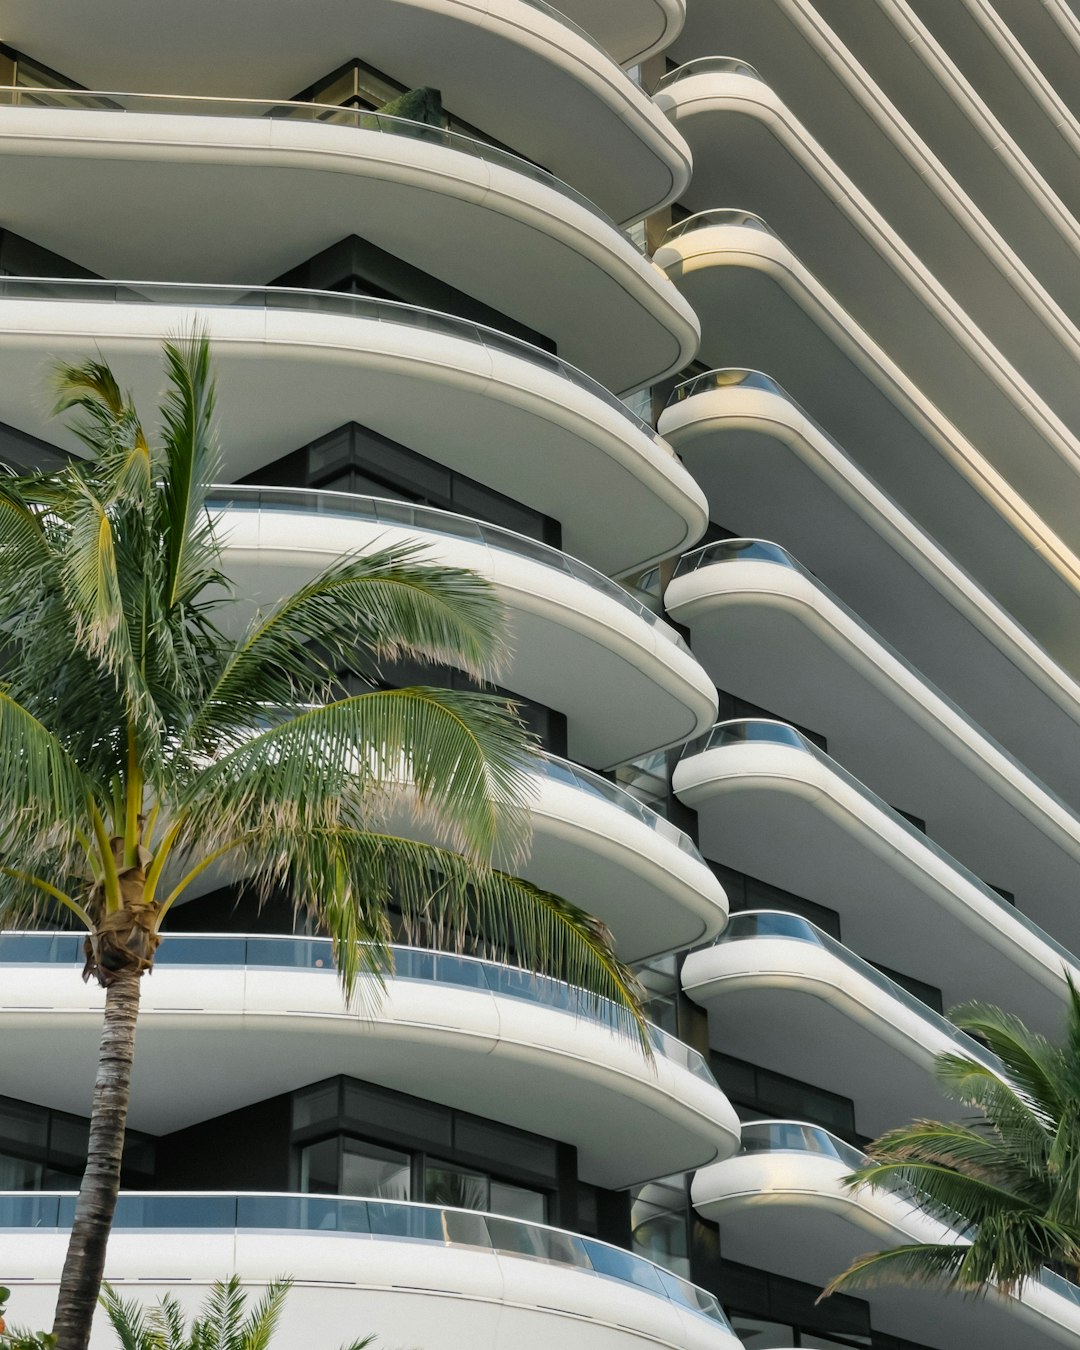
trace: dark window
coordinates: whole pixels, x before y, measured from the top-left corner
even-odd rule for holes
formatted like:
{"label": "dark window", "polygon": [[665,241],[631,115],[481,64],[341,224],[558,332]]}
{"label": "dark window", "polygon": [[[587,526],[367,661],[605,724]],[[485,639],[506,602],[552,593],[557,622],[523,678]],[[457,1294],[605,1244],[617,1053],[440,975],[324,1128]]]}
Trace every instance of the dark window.
{"label": "dark window", "polygon": [[729,908],[732,913],[748,910],[767,909],[793,913],[808,919],[835,939],[841,940],[840,916],[836,911],[742,872],[707,859],[711,869],[723,886],[729,901]]}
{"label": "dark window", "polygon": [[294,266],[269,284],[275,286],[334,291],[399,302],[447,314],[496,330],[489,338],[497,346],[500,334],[508,334],[553,354],[557,347],[550,338],[367,240],[352,234]]}
{"label": "dark window", "polygon": [[[66,1186],[80,1177],[86,1161],[89,1120],[76,1115],[0,1096],[0,1189],[36,1189]],[[151,1137],[129,1128],[126,1135],[123,1162],[123,1184],[146,1185],[154,1171],[154,1142]]]}
{"label": "dark window", "polygon": [[850,1142],[860,1144],[865,1141],[856,1133],[853,1102],[846,1097],[713,1050],[709,1055],[710,1066],[720,1085],[743,1119],[768,1118],[789,1118],[819,1125]]}
{"label": "dark window", "polygon": [[30,472],[52,472],[63,467],[69,457],[64,451],[36,437],[0,422],[0,464],[8,466],[19,473]]}
{"label": "dark window", "polygon": [[881,964],[872,962],[874,967],[927,1006],[940,1014],[943,1013],[943,1003],[941,989]]}
{"label": "dark window", "polygon": [[244,482],[281,486],[301,486],[398,499],[456,512],[506,528],[558,548],[562,542],[559,522],[524,504],[490,488],[368,428],[350,422],[245,478]]}

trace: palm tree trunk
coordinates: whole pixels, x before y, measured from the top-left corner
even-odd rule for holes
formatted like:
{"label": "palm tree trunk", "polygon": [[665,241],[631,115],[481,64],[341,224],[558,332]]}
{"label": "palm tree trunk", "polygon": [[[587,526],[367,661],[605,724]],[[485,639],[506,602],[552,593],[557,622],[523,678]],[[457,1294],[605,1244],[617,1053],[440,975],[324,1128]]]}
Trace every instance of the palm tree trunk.
{"label": "palm tree trunk", "polygon": [[106,1250],[118,1194],[130,1087],[141,980],[140,973],[124,973],[108,986],[90,1124],[87,1163],[79,1191],[75,1215],[61,1279],[53,1328],[58,1350],[86,1350],[104,1271]]}

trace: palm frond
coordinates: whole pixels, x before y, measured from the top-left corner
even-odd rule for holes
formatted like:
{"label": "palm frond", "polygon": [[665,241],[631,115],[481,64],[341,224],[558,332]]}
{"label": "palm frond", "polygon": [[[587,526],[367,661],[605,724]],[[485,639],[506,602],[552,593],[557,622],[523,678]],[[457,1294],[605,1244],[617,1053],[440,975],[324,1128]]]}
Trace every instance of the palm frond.
{"label": "palm frond", "polygon": [[289,1277],[279,1277],[268,1284],[261,1298],[251,1311],[240,1330],[240,1335],[235,1350],[267,1350],[281,1314],[285,1300],[293,1283]]}
{"label": "palm frond", "polygon": [[880,1287],[886,1284],[959,1287],[966,1249],[963,1245],[945,1244],[909,1244],[860,1256],[826,1286],[816,1301],[821,1301],[840,1291],[847,1293]]}
{"label": "palm frond", "polygon": [[1052,1119],[1059,1113],[1061,1104],[1055,1078],[1056,1051],[1045,1038],[1029,1030],[1020,1019],[995,1006],[978,1002],[970,1002],[951,1009],[949,1015],[956,1026],[984,1041],[1001,1062],[1005,1072],[1017,1091],[1024,1096],[1031,1109],[1047,1119]]}
{"label": "palm frond", "polygon": [[206,506],[207,491],[218,469],[218,453],[213,427],[215,392],[211,371],[209,341],[204,333],[192,333],[187,339],[164,344],[165,361],[170,383],[162,410],[164,453],[161,527],[165,558],[164,581],[164,609],[168,611],[181,600],[191,599],[217,576],[218,548]]}
{"label": "palm frond", "polygon": [[479,679],[494,678],[506,657],[505,618],[490,582],[463,569],[425,565],[419,545],[403,545],[341,560],[264,615],[257,615],[236,647],[191,725],[189,736],[195,744],[232,734],[274,708],[317,697],[332,683],[339,668],[362,669],[403,658],[454,666]]}
{"label": "palm frond", "polygon": [[99,1300],[120,1343],[121,1350],[172,1350],[150,1324],[145,1307],[134,1300],[124,1300],[110,1284],[104,1283]]}

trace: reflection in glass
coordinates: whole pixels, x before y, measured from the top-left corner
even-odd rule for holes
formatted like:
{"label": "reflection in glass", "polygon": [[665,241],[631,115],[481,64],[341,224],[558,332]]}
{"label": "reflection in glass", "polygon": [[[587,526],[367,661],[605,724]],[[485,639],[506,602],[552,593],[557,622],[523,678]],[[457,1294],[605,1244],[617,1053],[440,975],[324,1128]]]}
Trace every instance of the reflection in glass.
{"label": "reflection in glass", "polygon": [[341,1180],[341,1190],[343,1194],[391,1200],[408,1200],[410,1196],[410,1157],[407,1153],[391,1150],[346,1138],[343,1150]]}

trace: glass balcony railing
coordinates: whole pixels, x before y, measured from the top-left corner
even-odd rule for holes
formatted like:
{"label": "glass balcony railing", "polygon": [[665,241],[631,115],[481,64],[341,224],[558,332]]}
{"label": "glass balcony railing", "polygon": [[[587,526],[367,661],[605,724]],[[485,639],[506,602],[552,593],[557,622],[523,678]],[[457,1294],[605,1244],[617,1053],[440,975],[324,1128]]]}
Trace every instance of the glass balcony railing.
{"label": "glass balcony railing", "polygon": [[549,779],[565,783],[615,806],[633,817],[663,838],[675,844],[683,853],[707,866],[703,857],[689,836],[656,811],[647,806],[629,792],[599,775],[567,760],[547,754],[541,762],[541,769]]}
{"label": "glass balcony railing", "polygon": [[809,581],[818,593],[835,606],[884,652],[915,678],[928,694],[943,705],[990,749],[1008,763],[1018,774],[1025,785],[1029,785],[1052,802],[1068,817],[1070,828],[1075,837],[1080,838],[1080,818],[1058,793],[1036,778],[1016,756],[979,726],[961,706],[929,681],[917,667],[868,625],[861,616],[837,596],[784,548],[772,542],[758,539],[724,539],[707,544],[682,556],[673,572],[673,579],[709,566],[744,561],[761,561],[787,568]]}
{"label": "glass balcony railing", "polygon": [[[695,1313],[731,1330],[715,1296],[639,1256],[599,1240],[538,1224],[478,1211],[407,1202],[299,1194],[128,1192],[119,1195],[113,1230],[259,1231],[346,1235],[359,1241],[383,1238],[471,1249],[505,1256],[529,1258],[575,1269],[584,1274],[614,1280],[665,1300],[683,1310]],[[0,1192],[0,1230],[67,1230],[74,1219],[75,1194],[51,1192]]]}
{"label": "glass balcony railing", "polygon": [[655,92],[659,92],[683,80],[702,74],[717,73],[742,75],[760,81],[762,77],[755,67],[739,58],[717,55],[696,58],[667,73],[658,83]]}
{"label": "glass balcony railing", "polygon": [[793,402],[780,385],[770,377],[758,371],[742,368],[718,368],[701,373],[686,380],[675,386],[668,398],[666,406],[671,406],[701,393],[732,387],[754,388],[778,394]]}
{"label": "glass balcony railing", "polygon": [[627,609],[674,646],[690,651],[682,635],[615,582],[587,564],[533,538],[471,518],[424,505],[347,493],[312,489],[235,485],[223,485],[213,488],[207,505],[211,511],[237,510],[301,512],[305,514],[343,517],[420,530],[476,543],[533,560],[585,584]]}
{"label": "glass balcony railing", "polygon": [[[559,980],[508,965],[454,953],[397,945],[392,950],[394,980],[437,983],[522,1000],[603,1025],[618,1034],[633,1035],[633,1021],[618,1006]],[[330,939],[269,935],[251,935],[168,933],[154,960],[156,967],[303,970],[336,973]],[[82,961],[84,935],[77,932],[0,932],[0,966],[75,964]],[[660,1027],[648,1024],[648,1038],[656,1053],[709,1085],[717,1085],[704,1057]]]}
{"label": "glass balcony railing", "polygon": [[775,233],[762,217],[752,212],[734,208],[712,208],[691,215],[673,224],[664,234],[662,244],[672,241],[683,235],[697,230],[714,226],[743,226],[759,230],[775,237]]}
{"label": "glass balcony railing", "polygon": [[905,833],[915,848],[928,850],[969,885],[977,889],[984,901],[1000,914],[1005,925],[1016,924],[1032,935],[1058,963],[1074,972],[1080,982],[1080,961],[1073,953],[1000,895],[920,829],[915,826],[831,757],[794,728],[782,722],[759,719],[743,719],[718,723],[711,730],[684,747],[683,757],[730,745],[751,742],[767,742],[796,748],[824,765],[830,773],[857,793],[871,810],[888,816],[893,825]]}
{"label": "glass balcony railing", "polygon": [[[508,151],[463,134],[413,120],[353,107],[288,100],[277,101],[205,96],[191,96],[15,86],[0,87],[0,106],[13,106],[207,117],[301,121],[348,127],[433,144],[509,170],[551,188],[588,211],[619,234],[631,239],[611,218],[582,193],[548,171]],[[537,8],[556,14],[546,6],[527,0]],[[577,27],[562,16],[558,16],[568,27]]]}
{"label": "glass balcony railing", "polygon": [[58,301],[69,303],[113,303],[308,311],[418,329],[477,344],[487,350],[516,357],[545,370],[588,392],[615,412],[670,457],[674,452],[649,423],[632,412],[623,401],[592,377],[558,357],[526,341],[453,315],[399,302],[343,292],[284,287],[253,287],[149,281],[119,281],[82,278],[30,277],[0,274],[0,299]]}
{"label": "glass balcony railing", "polygon": [[[743,1123],[739,1156],[763,1153],[790,1153],[813,1154],[834,1159],[852,1172],[867,1162],[867,1156],[858,1149],[840,1139],[824,1128],[793,1120],[764,1120]],[[888,1187],[918,1207],[926,1210],[951,1226],[959,1241],[970,1233],[970,1224],[956,1212],[931,1205],[925,1195],[902,1183],[896,1183]],[[1038,1279],[1041,1284],[1080,1308],[1080,1287],[1054,1272],[1044,1269]]]}
{"label": "glass balcony railing", "polygon": [[877,990],[915,1014],[951,1043],[950,1051],[976,1061],[1002,1078],[1007,1077],[1003,1065],[997,1057],[906,990],[805,918],[789,912],[749,909],[732,915],[723,933],[714,940],[714,947],[751,940],[766,941],[780,939],[805,943],[822,949]]}

